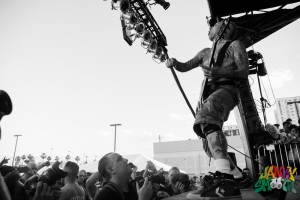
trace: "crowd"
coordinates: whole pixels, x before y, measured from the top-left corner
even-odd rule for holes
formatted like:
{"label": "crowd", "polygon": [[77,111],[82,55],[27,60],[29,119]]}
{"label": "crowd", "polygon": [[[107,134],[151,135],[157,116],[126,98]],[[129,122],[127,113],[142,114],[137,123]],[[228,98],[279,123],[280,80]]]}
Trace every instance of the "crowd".
{"label": "crowd", "polygon": [[[167,172],[162,169],[157,170],[152,162],[148,161],[145,167],[142,171],[138,171],[137,167],[132,163],[128,163],[127,159],[116,153],[108,153],[100,159],[98,166],[98,172],[91,174],[83,170],[79,171],[79,165],[71,161],[66,162],[62,169],[59,167],[60,161],[53,162],[51,166],[49,160],[37,165],[34,160],[25,161],[25,166],[12,166],[8,165],[9,158],[4,157],[0,163],[0,199],[3,200],[99,200],[157,200],[166,198],[170,196],[197,189],[195,176],[192,180],[187,174],[181,173],[177,167],[173,167]],[[12,103],[8,94],[4,91],[0,90],[0,121],[4,115],[9,115],[12,111]],[[50,167],[41,174],[37,172],[45,166]],[[0,128],[0,139],[1,137],[1,126]]]}
{"label": "crowd", "polygon": [[[98,171],[95,173],[89,173],[84,170],[79,170],[79,166],[75,163],[71,161],[66,162],[62,170],[59,167],[60,161],[55,162],[50,166],[48,161],[37,166],[33,161],[27,162],[25,166],[20,167],[7,165],[9,159],[3,158],[0,164],[1,186],[0,196],[2,200],[37,200],[41,199],[66,200],[74,200],[78,199],[83,200],[98,200],[103,199],[112,200],[116,199],[145,200],[157,200],[166,198],[175,195],[197,189],[196,181],[196,177],[189,177],[187,174],[181,173],[177,167],[173,167],[168,171],[164,171],[163,169],[157,170],[154,164],[149,160],[144,169],[139,171],[133,163],[128,163],[127,159],[116,153],[109,153],[101,158],[98,165]],[[44,166],[50,167],[40,175],[36,172]]]}
{"label": "crowd", "polygon": [[[116,153],[108,153],[100,159],[97,172],[92,174],[83,170],[79,171],[79,165],[71,161],[67,161],[62,168],[59,167],[61,163],[57,160],[53,163],[47,161],[40,164],[36,164],[34,159],[30,159],[25,162],[25,166],[12,166],[8,165],[9,158],[4,157],[0,163],[0,199],[5,200],[103,200],[157,200],[166,198],[170,196],[197,189],[195,182],[195,176],[192,180],[187,174],[181,173],[177,167],[173,167],[167,172],[162,169],[158,170],[152,162],[148,161],[145,167],[142,171],[138,171],[137,167],[132,163],[128,163],[127,159]],[[0,89],[0,121],[3,116],[9,115],[12,111],[12,103],[8,94],[4,91]],[[44,167],[49,167],[41,173],[37,172]],[[0,128],[0,139],[1,137],[1,126]]]}
{"label": "crowd", "polygon": [[[139,171],[133,163],[128,163],[127,159],[116,153],[108,153],[99,160],[98,167],[98,172],[91,174],[83,170],[79,171],[79,166],[74,162],[68,160],[62,168],[59,167],[60,163],[58,160],[53,163],[47,161],[37,165],[34,160],[25,161],[25,166],[12,166],[8,165],[8,160],[5,156],[0,163],[0,199],[3,200],[97,200],[158,200],[167,198],[171,196],[194,190],[199,190],[214,182],[210,182],[215,174],[205,176],[197,185],[197,177],[190,177],[186,174],[181,172],[177,167],[172,167],[168,172],[161,169],[157,170],[154,164],[149,160],[144,169]],[[8,94],[4,91],[0,90],[0,121],[4,115],[10,115],[12,109],[12,104]],[[46,165],[49,168],[40,174],[37,172]],[[240,187],[242,187],[242,181],[240,181]]]}
{"label": "crowd", "polygon": [[256,148],[259,148],[260,145],[277,144],[296,144],[300,143],[300,118],[298,121],[298,125],[296,125],[289,117],[287,120],[282,123],[282,129],[279,124],[273,124],[275,125],[268,124],[264,127],[262,126],[259,128],[261,130],[256,132],[258,133],[265,136],[264,140],[261,140],[256,143]]}
{"label": "crowd", "polygon": [[[117,153],[108,153],[99,160],[97,172],[92,174],[83,170],[79,171],[79,166],[75,162],[67,161],[61,170],[59,166],[61,162],[57,161],[51,164],[47,161],[37,165],[33,160],[26,162],[26,165],[20,167],[7,165],[9,159],[4,157],[0,163],[0,199],[3,200],[158,200],[167,198],[171,196],[195,190],[200,190],[202,188],[214,183],[210,181],[214,179],[207,174],[199,183],[196,177],[189,177],[187,174],[181,173],[177,167],[172,167],[168,172],[161,169],[157,170],[154,164],[149,160],[144,169],[139,171],[133,163],[128,163],[128,160]],[[261,130],[269,136],[269,144],[300,144],[300,119],[297,125],[293,124],[292,119],[287,119],[282,125],[282,129],[279,124],[261,126]],[[8,95],[5,91],[0,91],[1,98],[0,107],[0,121],[4,115],[10,115],[12,109],[12,105]],[[248,187],[252,185],[244,171],[241,180],[234,179],[239,183],[239,188]],[[46,166],[50,167],[41,174],[36,173],[42,168]],[[1,137],[1,128],[0,130],[0,139]]]}
{"label": "crowd", "polygon": [[297,173],[300,173],[300,119],[298,120],[297,124],[293,122],[289,117],[287,120],[282,123],[282,127],[278,124],[268,124],[265,126],[257,126],[258,132],[257,130],[257,135],[261,135],[255,139],[254,144],[255,144],[254,148],[258,150],[258,155],[257,159],[260,164],[258,167],[260,172],[263,172],[265,166],[272,166],[270,165],[279,166],[289,166],[297,168]]}
{"label": "crowd", "polygon": [[[157,170],[152,162],[148,161],[144,170],[138,171],[137,167],[117,153],[109,153],[101,158],[98,165],[98,173],[90,174],[83,170],[79,171],[79,166],[75,162],[67,161],[61,170],[59,161],[54,162],[51,166],[49,160],[38,165],[35,163],[34,159],[25,162],[26,166],[13,166],[7,165],[9,160],[5,156],[0,163],[0,199],[3,200],[99,200],[118,200],[153,200],[162,199],[177,194],[196,189],[195,183],[191,181],[188,175],[181,173],[178,168],[174,167],[168,172],[161,169]],[[12,103],[8,94],[4,91],[0,90],[0,121],[4,115],[9,115],[12,111]],[[37,171],[46,166],[50,167],[39,175]],[[0,128],[0,139],[1,137],[1,126]]]}

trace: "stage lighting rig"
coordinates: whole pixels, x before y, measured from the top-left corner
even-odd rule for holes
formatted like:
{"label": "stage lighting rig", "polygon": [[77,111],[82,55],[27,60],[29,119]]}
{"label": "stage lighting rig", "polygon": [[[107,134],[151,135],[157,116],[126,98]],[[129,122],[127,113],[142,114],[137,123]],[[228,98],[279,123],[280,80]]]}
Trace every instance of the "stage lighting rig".
{"label": "stage lighting rig", "polygon": [[123,35],[124,40],[130,45],[138,38],[141,38],[141,46],[146,49],[147,49],[146,53],[152,53],[153,55],[152,57],[154,61],[158,63],[165,62],[168,57],[166,48],[167,44],[166,38],[152,15],[149,10],[147,6],[153,5],[149,2],[151,1],[154,4],[159,4],[166,9],[171,5],[164,0],[147,0],[149,1],[141,0],[111,0],[113,10],[119,9],[121,12],[121,16],[120,18],[122,27]]}

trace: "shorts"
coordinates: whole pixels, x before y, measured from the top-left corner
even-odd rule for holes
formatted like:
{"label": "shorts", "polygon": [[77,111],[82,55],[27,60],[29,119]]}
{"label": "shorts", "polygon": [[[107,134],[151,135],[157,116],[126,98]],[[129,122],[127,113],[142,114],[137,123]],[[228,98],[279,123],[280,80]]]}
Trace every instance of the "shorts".
{"label": "shorts", "polygon": [[201,137],[205,139],[205,135],[202,130],[209,124],[218,126],[222,130],[223,123],[227,120],[230,113],[238,103],[237,87],[231,86],[226,85],[224,86],[220,86],[215,89],[211,93],[202,104],[198,101],[196,112],[196,116],[193,128],[196,134]]}

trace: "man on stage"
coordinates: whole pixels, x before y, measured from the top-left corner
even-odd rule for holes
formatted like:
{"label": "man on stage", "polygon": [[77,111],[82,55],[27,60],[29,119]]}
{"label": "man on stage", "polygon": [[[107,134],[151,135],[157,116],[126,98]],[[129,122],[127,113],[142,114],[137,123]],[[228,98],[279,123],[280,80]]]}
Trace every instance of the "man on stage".
{"label": "man on stage", "polygon": [[222,29],[226,24],[224,20],[218,21],[215,19],[208,19],[209,31],[209,39],[214,42],[213,48],[205,48],[198,53],[190,60],[184,63],[178,61],[174,58],[167,59],[166,67],[173,67],[180,72],[185,72],[200,66],[203,70],[207,82],[202,89],[204,93],[200,95],[199,101],[196,111],[196,116],[193,128],[196,134],[202,138],[203,143],[203,147],[208,156],[214,158],[216,165],[216,172],[204,177],[200,189],[196,192],[192,192],[187,195],[187,199],[224,199],[222,198],[238,199],[242,197],[236,179],[242,178],[242,174],[234,164],[227,153],[228,147],[227,140],[222,130],[223,123],[227,120],[230,112],[238,103],[238,94],[237,81],[247,79],[248,75],[248,56],[245,47],[242,42],[238,40],[234,40],[237,28],[233,22],[229,22],[222,38],[218,38]]}

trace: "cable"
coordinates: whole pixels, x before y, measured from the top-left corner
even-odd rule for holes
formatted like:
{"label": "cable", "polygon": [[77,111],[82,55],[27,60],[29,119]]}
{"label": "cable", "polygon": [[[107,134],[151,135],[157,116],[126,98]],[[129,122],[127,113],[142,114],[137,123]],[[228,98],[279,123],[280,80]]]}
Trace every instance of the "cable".
{"label": "cable", "polygon": [[265,94],[267,98],[268,103],[269,102],[269,98],[267,93],[263,82],[261,78],[261,81]]}
{"label": "cable", "polygon": [[250,82],[249,84],[251,87],[254,83],[254,79],[250,76],[247,77],[250,78],[252,81],[251,85]]}
{"label": "cable", "polygon": [[274,93],[273,88],[270,81],[269,76],[267,75],[269,83],[272,93],[274,100],[275,100],[273,104],[270,105],[274,106],[276,103],[276,99]]}

